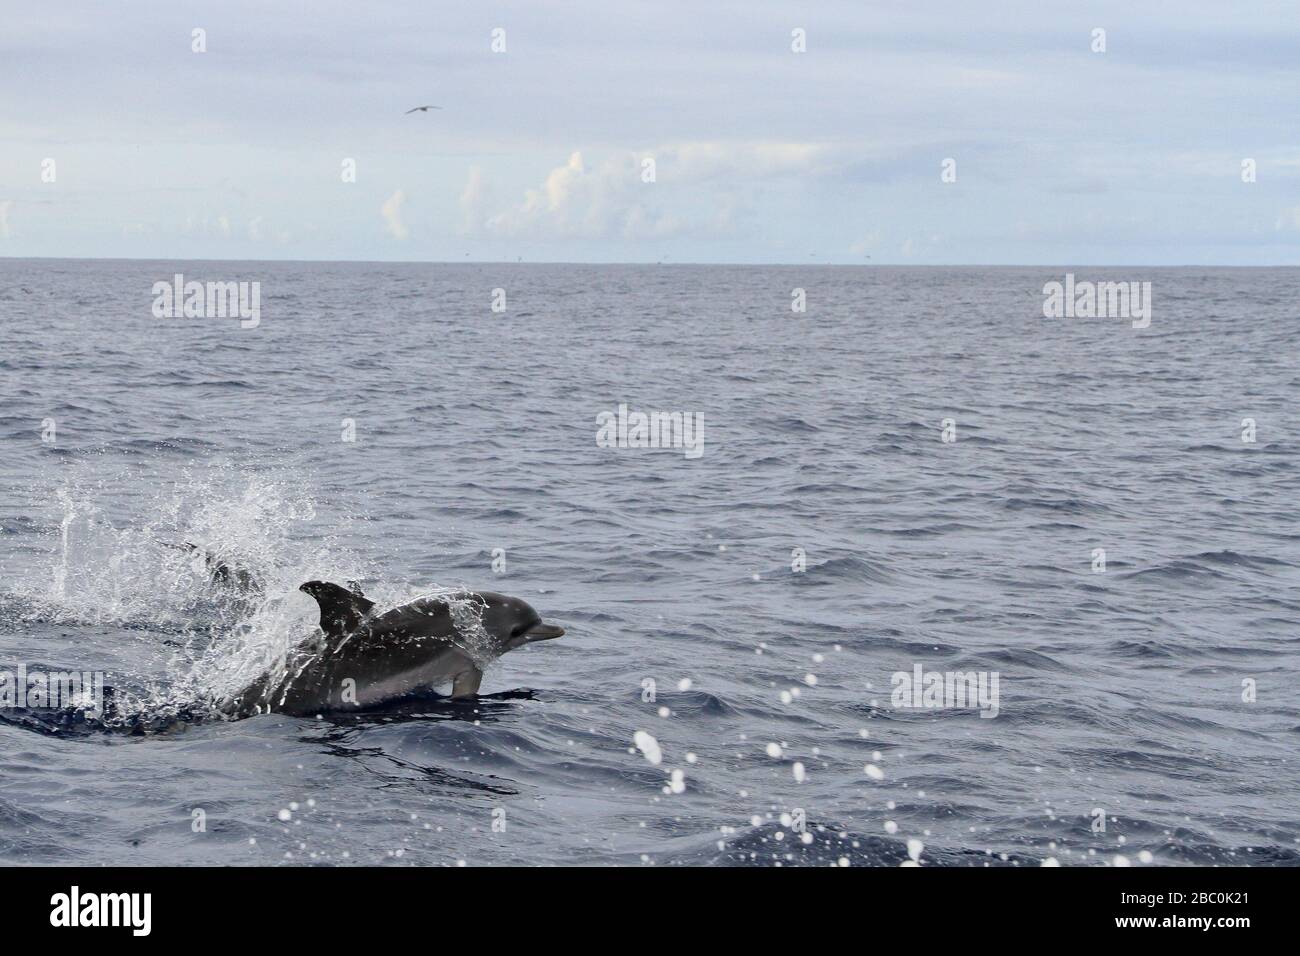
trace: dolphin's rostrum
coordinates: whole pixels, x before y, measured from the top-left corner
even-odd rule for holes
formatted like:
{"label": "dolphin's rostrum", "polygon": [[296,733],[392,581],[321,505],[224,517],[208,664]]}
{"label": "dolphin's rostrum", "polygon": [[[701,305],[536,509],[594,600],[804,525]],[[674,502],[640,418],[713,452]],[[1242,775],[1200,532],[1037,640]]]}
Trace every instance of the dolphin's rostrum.
{"label": "dolphin's rostrum", "polygon": [[360,593],[329,582],[309,581],[299,588],[319,602],[322,634],[291,651],[285,671],[266,674],[222,706],[228,713],[249,714],[271,711],[299,715],[367,707],[451,682],[453,698],[476,697],[485,666],[498,656],[525,645],[563,636],[564,628],[543,623],[535,609],[520,599],[492,592],[461,592],[426,598],[375,615],[374,604]]}

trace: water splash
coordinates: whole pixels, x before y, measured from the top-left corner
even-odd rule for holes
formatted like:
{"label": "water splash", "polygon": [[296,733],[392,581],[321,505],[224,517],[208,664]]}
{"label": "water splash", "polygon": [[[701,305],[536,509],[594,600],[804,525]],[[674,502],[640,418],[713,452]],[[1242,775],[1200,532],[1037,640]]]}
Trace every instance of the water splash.
{"label": "water splash", "polygon": [[[99,463],[95,470],[69,471],[55,489],[33,490],[33,512],[49,515],[46,560],[24,561],[23,575],[13,582],[18,617],[30,623],[116,627],[148,640],[146,673],[134,674],[116,687],[108,724],[155,727],[220,712],[222,703],[268,674],[272,687],[310,658],[303,650],[318,633],[319,609],[298,587],[306,580],[348,581],[377,578],[379,567],[349,550],[351,515],[330,506],[331,522],[322,522],[316,497],[298,474],[218,463],[147,476],[126,464],[116,471]],[[497,660],[497,647],[483,625],[484,600],[465,586],[414,586],[397,583],[372,586],[368,596],[381,611],[423,598],[445,602],[465,652],[485,671]],[[240,588],[214,578],[211,555],[250,578],[256,586]],[[113,513],[126,498],[130,514]]]}
{"label": "water splash", "polygon": [[68,566],[68,562],[70,527],[76,515],[75,509],[70,495],[66,486],[59,488],[58,496],[64,508],[64,514],[60,527],[61,544],[59,565],[55,568],[52,590],[52,598],[61,601],[66,597],[66,582]]}
{"label": "water splash", "polygon": [[450,617],[461,638],[461,645],[480,670],[486,671],[498,658],[495,643],[485,629],[482,619],[486,605],[481,596],[464,588],[435,588],[422,596],[443,601],[447,605]]}
{"label": "water splash", "polygon": [[[268,670],[283,669],[293,648],[313,632],[319,615],[313,602],[297,590],[302,581],[362,579],[371,575],[367,563],[343,545],[352,516],[333,510],[332,525],[322,528],[316,498],[299,474],[218,463],[173,474],[144,474],[126,464],[115,470],[98,461],[95,469],[70,470],[55,489],[31,489],[31,511],[50,517],[45,560],[28,560],[12,582],[12,612],[24,622],[118,627],[151,641],[149,674],[132,675],[128,686],[118,687],[114,703],[119,719],[136,719],[141,714],[179,713],[242,688]],[[246,590],[215,580],[205,552],[248,574],[258,585]],[[116,515],[112,507],[129,501],[130,515]]]}

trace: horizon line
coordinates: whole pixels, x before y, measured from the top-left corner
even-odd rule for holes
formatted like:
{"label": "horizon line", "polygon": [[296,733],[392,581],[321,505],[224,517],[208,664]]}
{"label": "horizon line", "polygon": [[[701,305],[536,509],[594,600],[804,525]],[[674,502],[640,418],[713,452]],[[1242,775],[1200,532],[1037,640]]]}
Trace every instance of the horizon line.
{"label": "horizon line", "polygon": [[677,261],[649,260],[525,260],[465,259],[460,260],[352,259],[305,259],[283,258],[262,259],[228,258],[83,256],[18,256],[0,255],[0,261],[145,262],[184,262],[207,263],[219,262],[273,264],[403,265],[475,265],[508,266],[518,265],[577,266],[702,266],[767,267],[796,268],[813,267],[860,268],[881,267],[922,269],[957,268],[1056,269],[1061,268],[1214,269],[1277,269],[1300,268],[1300,262],[1285,264],[1241,264],[1195,263],[1160,264],[1115,262],[1039,263],[953,262],[934,263],[819,261],[796,262],[776,261],[771,262],[686,260]]}

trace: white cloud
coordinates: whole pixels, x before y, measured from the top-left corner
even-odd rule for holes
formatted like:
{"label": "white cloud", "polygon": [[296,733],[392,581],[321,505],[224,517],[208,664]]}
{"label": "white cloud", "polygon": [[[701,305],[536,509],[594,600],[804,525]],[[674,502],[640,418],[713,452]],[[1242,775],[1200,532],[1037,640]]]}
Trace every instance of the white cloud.
{"label": "white cloud", "polygon": [[470,166],[468,173],[468,178],[459,200],[464,219],[464,231],[471,234],[477,234],[482,224],[484,216],[483,210],[486,199],[486,189],[485,182],[481,169],[477,166]]}
{"label": "white cloud", "polygon": [[1285,209],[1280,212],[1275,221],[1275,232],[1300,230],[1300,206]]}
{"label": "white cloud", "polygon": [[828,171],[832,150],[819,144],[799,143],[722,143],[695,142],[668,146],[657,152],[670,173],[686,180],[699,181],[720,177],[756,179],[793,175],[805,175]]}
{"label": "white cloud", "polygon": [[[460,201],[474,232],[480,221],[487,232],[507,236],[533,236],[549,238],[663,238],[693,233],[713,235],[734,232],[741,217],[738,198],[719,191],[717,180],[726,179],[738,188],[764,178],[815,174],[827,169],[828,150],[814,144],[786,143],[727,144],[697,142],[667,145],[653,150],[626,150],[589,167],[580,151],[573,151],[565,163],[550,170],[538,187],[526,190],[520,203],[483,218],[482,180],[473,169]],[[643,180],[643,161],[655,159],[655,182]],[[692,214],[674,210],[674,206],[690,209]]]}
{"label": "white cloud", "polygon": [[381,205],[380,212],[385,222],[385,230],[396,239],[401,240],[407,239],[410,233],[402,218],[402,207],[405,201],[404,191],[400,187]]}
{"label": "white cloud", "polygon": [[624,179],[634,175],[627,156],[608,161],[596,169],[588,171],[580,152],[574,151],[564,165],[553,168],[539,187],[526,190],[522,202],[488,217],[485,224],[488,232],[506,236],[599,237],[613,232],[621,215],[626,217],[633,203]]}
{"label": "white cloud", "polygon": [[[490,231],[510,235],[522,234],[540,227],[548,227],[561,234],[581,233],[584,219],[590,220],[596,194],[611,186],[616,178],[613,167],[607,164],[597,176],[588,177],[581,153],[574,151],[564,165],[551,170],[539,188],[526,190],[523,201],[519,205],[489,218],[486,225]],[[596,234],[604,231],[598,228]]]}
{"label": "white cloud", "polygon": [[878,228],[850,244],[849,249],[850,254],[856,256],[862,256],[880,248],[883,239],[881,230]]}

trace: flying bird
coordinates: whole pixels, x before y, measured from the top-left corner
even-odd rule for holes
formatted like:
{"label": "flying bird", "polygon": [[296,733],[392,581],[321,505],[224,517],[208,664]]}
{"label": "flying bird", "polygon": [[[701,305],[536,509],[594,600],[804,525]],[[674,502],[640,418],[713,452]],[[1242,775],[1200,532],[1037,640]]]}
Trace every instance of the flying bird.
{"label": "flying bird", "polygon": [[438,110],[443,109],[439,106],[431,105],[425,105],[423,106],[419,106],[407,111],[405,115],[409,115],[409,114],[417,111],[426,112],[431,109]]}

